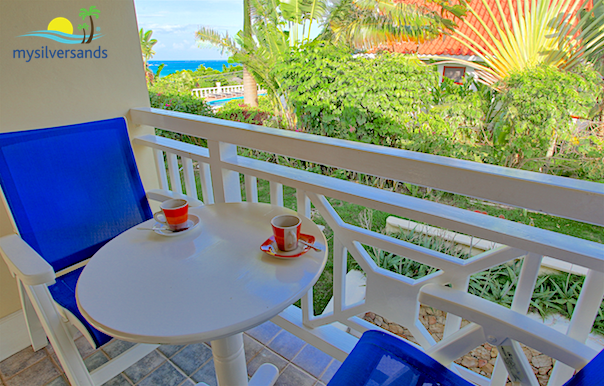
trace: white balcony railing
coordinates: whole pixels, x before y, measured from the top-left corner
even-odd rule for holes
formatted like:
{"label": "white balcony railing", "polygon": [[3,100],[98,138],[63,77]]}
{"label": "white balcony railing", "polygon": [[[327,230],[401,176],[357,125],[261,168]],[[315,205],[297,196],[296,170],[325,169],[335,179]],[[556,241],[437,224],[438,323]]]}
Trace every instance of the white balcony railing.
{"label": "white balcony railing", "polygon": [[[257,201],[257,178],[270,181],[270,199],[272,204],[283,205],[283,185],[296,188],[298,213],[311,217],[311,203],[334,231],[333,249],[334,311],[323,315],[314,315],[312,290],[302,300],[302,309],[291,306],[272,321],[342,362],[358,339],[334,326],[338,322],[357,332],[378,328],[358,316],[370,311],[408,328],[424,350],[444,364],[449,365],[467,379],[481,385],[505,385],[507,372],[499,361],[490,379],[451,362],[486,341],[499,345],[501,331],[489,331],[489,318],[503,307],[473,302],[475,297],[448,299],[442,284],[467,292],[470,275],[516,259],[524,260],[511,309],[514,313],[504,330],[530,346],[558,360],[551,375],[549,385],[560,385],[596,354],[584,344],[604,296],[604,248],[601,244],[434,202],[238,155],[237,146],[254,149],[320,164],[496,202],[598,225],[604,225],[604,190],[602,184],[581,181],[388,148],[155,109],[142,108],[130,110],[132,123],[151,126],[207,139],[207,148],[151,135],[136,138],[133,143],[154,148],[161,188],[173,187],[175,193],[198,197],[195,179],[200,180],[204,203],[241,201],[241,173],[248,201]],[[497,243],[501,246],[465,260],[421,247],[347,223],[338,214],[325,197],[330,197]],[[585,267],[588,272],[566,336],[530,322],[526,316],[543,255]],[[436,272],[416,280],[377,267],[363,245],[376,247],[437,268]],[[367,277],[365,299],[355,304],[345,304],[348,253],[360,265]],[[438,343],[419,321],[420,300],[448,312],[443,338]],[[460,330],[461,318],[457,313],[469,319],[484,320],[482,327],[472,324]],[[452,302],[458,304],[451,310],[444,309]],[[548,338],[537,341],[532,338],[536,335]]]}
{"label": "white balcony railing", "polygon": [[[218,81],[216,87],[200,88],[192,89],[191,94],[199,98],[215,97],[236,94],[242,94],[244,91],[244,85],[235,85],[221,86]],[[257,86],[258,93],[265,92],[260,86]]]}

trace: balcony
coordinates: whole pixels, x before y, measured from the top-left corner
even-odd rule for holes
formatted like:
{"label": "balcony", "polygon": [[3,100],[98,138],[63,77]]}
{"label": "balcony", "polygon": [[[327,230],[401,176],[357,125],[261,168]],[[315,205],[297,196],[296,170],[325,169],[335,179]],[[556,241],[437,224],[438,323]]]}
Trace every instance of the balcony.
{"label": "balcony", "polygon": [[[399,335],[411,336],[417,345],[470,381],[480,385],[506,385],[507,373],[501,360],[493,359],[491,372],[481,371],[480,358],[474,366],[457,359],[486,344],[490,352],[499,339],[486,334],[479,325],[469,324],[461,318],[489,321],[489,305],[483,314],[465,298],[449,300],[439,289],[444,285],[467,293],[471,275],[517,261],[523,261],[510,309],[521,323],[509,326],[509,332],[525,338],[535,357],[543,354],[559,360],[538,377],[541,384],[561,385],[575,370],[561,362],[578,363],[594,356],[598,348],[585,343],[601,304],[604,293],[604,248],[598,243],[371,186],[331,177],[281,164],[262,161],[241,155],[237,148],[250,149],[393,181],[397,181],[596,225],[604,227],[604,188],[599,184],[352,142],[149,108],[136,108],[129,111],[131,125],[146,125],[201,139],[205,147],[153,135],[144,135],[133,139],[134,146],[152,148],[156,165],[138,165],[156,170],[162,190],[170,190],[173,195],[200,198],[206,204],[245,201],[258,202],[259,179],[268,181],[271,204],[284,206],[288,195],[295,194],[296,211],[310,218],[322,218],[332,232],[333,263],[328,270],[333,277],[333,299],[331,311],[316,314],[312,291],[302,298],[300,308],[292,305],[268,323],[247,333],[248,367],[263,359],[280,361],[282,373],[278,384],[292,384],[288,377],[300,376],[299,385],[322,385],[354,346],[360,333],[370,329],[383,328]],[[490,242],[496,246],[465,260],[404,241],[345,221],[332,200],[350,203]],[[541,323],[538,331],[525,317],[544,257],[561,263],[579,266],[586,270],[586,279],[567,331],[558,333]],[[189,373],[173,358],[189,349],[207,353],[208,346],[159,348],[151,371],[140,377],[126,375],[121,384],[147,384],[162,371],[177,371],[180,377],[176,384],[188,385],[204,379],[193,375],[212,368],[197,363]],[[371,246],[434,268],[433,272],[421,277],[408,277],[379,267],[369,253]],[[366,279],[363,298],[350,301],[351,283],[347,278],[348,266],[353,261]],[[320,350],[323,361],[318,370],[301,361],[303,351]],[[431,316],[443,322],[440,335],[426,326],[433,325]],[[278,336],[295,342],[276,349]],[[67,384],[65,379],[55,377],[49,385]],[[6,386],[13,384],[4,369],[0,363]],[[550,340],[535,339],[535,330],[542,337],[554,337]]]}

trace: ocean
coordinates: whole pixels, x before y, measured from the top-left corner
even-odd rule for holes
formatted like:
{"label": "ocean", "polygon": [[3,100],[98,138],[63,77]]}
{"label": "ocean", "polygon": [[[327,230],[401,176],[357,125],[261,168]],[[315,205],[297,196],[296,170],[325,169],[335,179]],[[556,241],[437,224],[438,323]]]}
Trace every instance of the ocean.
{"label": "ocean", "polygon": [[168,75],[178,71],[184,70],[188,70],[195,71],[201,64],[208,68],[212,68],[217,70],[222,71],[223,65],[229,66],[233,64],[227,62],[227,60],[200,60],[178,61],[170,60],[172,61],[165,61],[149,60],[149,67],[151,71],[155,72],[160,64],[165,63],[165,65],[160,74],[160,77]]}

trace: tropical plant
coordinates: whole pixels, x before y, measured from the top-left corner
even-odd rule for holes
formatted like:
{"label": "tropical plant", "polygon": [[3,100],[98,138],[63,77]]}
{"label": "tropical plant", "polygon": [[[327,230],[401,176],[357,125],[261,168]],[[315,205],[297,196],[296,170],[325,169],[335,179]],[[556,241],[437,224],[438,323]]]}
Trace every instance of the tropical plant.
{"label": "tropical plant", "polygon": [[[570,176],[560,166],[568,163],[566,159],[582,153],[581,161],[583,170],[601,163],[603,149],[597,132],[589,128],[579,131],[574,117],[585,117],[596,102],[596,95],[603,85],[597,73],[588,66],[577,66],[574,72],[564,71],[548,65],[541,65],[512,73],[501,83],[503,90],[495,98],[493,103],[499,108],[493,119],[489,132],[494,151],[502,157],[497,163],[504,166],[522,167],[530,165],[529,169]],[[586,147],[580,143],[585,141],[591,145]]]}
{"label": "tropical plant", "polygon": [[90,24],[90,33],[88,38],[86,42],[84,43],[88,44],[93,40],[94,32],[94,25],[93,16],[98,19],[100,12],[101,11],[97,9],[96,6],[90,6],[88,10],[84,8],[81,9],[79,15],[84,21],[87,16],[89,18]]}
{"label": "tropical plant", "polygon": [[147,80],[148,79],[151,84],[154,79],[154,73],[148,69],[148,61],[152,58],[155,53],[152,48],[157,43],[157,39],[151,39],[153,31],[152,30],[144,31],[142,27],[139,32],[139,37],[142,55],[143,61],[143,66]]}
{"label": "tropical plant", "polygon": [[[447,59],[442,63],[451,62],[460,63],[476,69],[481,80],[487,84],[496,87],[496,83],[515,72],[541,64],[545,64],[563,69],[571,69],[583,60],[604,47],[604,30],[601,26],[604,21],[604,14],[601,10],[603,0],[586,0],[582,3],[577,1],[565,0],[555,1],[535,0],[515,1],[509,0],[506,9],[500,0],[495,0],[497,9],[493,10],[486,0],[480,0],[489,17],[483,19],[477,6],[467,6],[470,16],[461,21],[476,35],[476,38],[457,29],[451,36],[481,58],[485,65],[460,59]],[[585,13],[592,1],[599,14]]]}
{"label": "tropical plant", "polygon": [[390,44],[401,41],[411,41],[419,43],[439,36],[444,32],[451,32],[456,26],[454,19],[463,17],[466,13],[464,1],[454,4],[450,4],[449,0],[429,0],[425,2],[415,2],[411,3],[392,0],[342,0],[331,12],[327,23],[328,27],[323,39],[338,42],[344,42],[352,47],[363,49],[371,48],[381,44]]}
{"label": "tropical plant", "polygon": [[[292,0],[288,2],[276,0],[249,0],[252,22],[251,27],[252,35],[246,35],[242,30],[233,39],[227,34],[223,35],[208,28],[202,28],[195,34],[198,40],[216,45],[231,54],[230,60],[244,64],[247,69],[266,90],[273,106],[287,119],[290,127],[295,127],[295,115],[290,111],[282,98],[281,86],[278,79],[270,72],[289,49],[290,45],[299,46],[305,44],[309,39],[310,30],[309,26],[312,20],[318,20],[322,17],[321,12],[327,9],[322,5],[324,0]],[[294,32],[290,29],[302,29],[303,33]],[[300,37],[297,40],[290,38],[291,35]]]}

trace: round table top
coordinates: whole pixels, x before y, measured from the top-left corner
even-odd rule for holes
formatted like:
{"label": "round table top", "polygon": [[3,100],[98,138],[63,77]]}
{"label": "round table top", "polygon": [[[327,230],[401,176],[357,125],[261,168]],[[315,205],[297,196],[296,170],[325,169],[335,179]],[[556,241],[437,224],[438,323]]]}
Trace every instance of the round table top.
{"label": "round table top", "polygon": [[[261,251],[259,246],[272,235],[270,220],[276,215],[294,212],[286,208],[265,204],[243,203],[215,204],[189,209],[200,218],[199,226],[187,233],[173,237],[162,236],[152,231],[139,230],[135,227],[121,234],[101,248],[92,258],[83,271],[77,285],[76,296],[81,313],[94,327],[107,334],[123,340],[142,343],[183,344],[203,342],[223,338],[252,328],[270,319],[296,301],[314,285],[324,268],[327,258],[326,239],[317,225],[307,218],[302,218],[301,232],[315,236],[317,244],[323,244],[323,252],[311,250],[298,258],[286,260],[273,257]],[[151,228],[154,223],[153,218],[139,226]]]}

